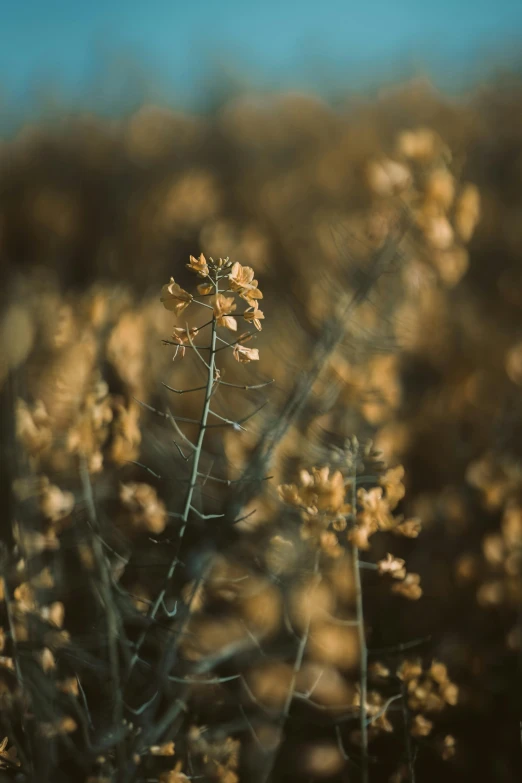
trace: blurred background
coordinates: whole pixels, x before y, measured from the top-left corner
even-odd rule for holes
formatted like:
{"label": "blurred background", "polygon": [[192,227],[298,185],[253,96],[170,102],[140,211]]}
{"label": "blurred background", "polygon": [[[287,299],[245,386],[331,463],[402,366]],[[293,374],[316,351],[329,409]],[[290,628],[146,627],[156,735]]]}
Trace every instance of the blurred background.
{"label": "blurred background", "polygon": [[[233,590],[221,592],[200,626],[210,655],[220,639],[204,625],[222,611],[232,629],[268,616],[267,645],[232,663],[247,675],[266,655],[276,667],[255,680],[271,704],[278,706],[278,665],[292,660],[278,595],[288,596],[301,573],[275,576],[268,558],[274,530],[288,530],[274,487],[295,480],[299,468],[325,464],[352,434],[372,442],[390,467],[404,466],[405,491],[396,513],[423,521],[419,538],[393,545],[422,583],[422,594],[409,601],[372,581],[365,597],[369,639],[391,668],[404,644],[428,662],[442,660],[458,690],[415,742],[418,780],[518,782],[521,776],[520,725],[522,685],[522,32],[522,3],[513,0],[422,3],[414,0],[221,2],[4,0],[0,13],[0,398],[3,422],[0,480],[4,540],[12,544],[13,481],[31,475],[39,505],[26,524],[56,540],[75,538],[61,518],[86,512],[78,476],[78,459],[86,459],[111,543],[130,560],[114,576],[138,601],[153,599],[157,577],[150,565],[156,550],[147,535],[165,527],[164,506],[180,497],[183,467],[164,428],[136,399],[157,407],[174,403],[179,416],[198,419],[199,397],[169,398],[161,382],[180,388],[193,385],[199,368],[161,343],[172,334],[173,315],[161,307],[158,294],[171,275],[187,289],[195,280],[186,267],[190,255],[225,256],[253,268],[264,295],[259,362],[244,366],[223,358],[228,380],[259,385],[269,376],[277,382],[246,400],[234,392],[220,400],[222,415],[241,415],[267,402],[248,433],[211,431],[206,442],[208,468],[234,479],[247,467],[260,436],[273,427],[316,346],[323,345],[334,313],[347,295],[359,302],[328,345],[306,401],[283,434],[271,467],[272,480],[256,500],[256,515],[238,532],[201,529],[187,540],[187,562],[197,562],[203,545],[250,568],[270,596],[254,608]],[[336,693],[355,698],[345,657],[359,654],[330,638],[306,663],[330,666],[320,715],[303,704],[275,766],[276,780],[355,780],[328,721]],[[231,692],[218,687],[215,700],[200,696],[186,720],[210,725],[219,746],[222,725],[243,743],[240,780],[257,780],[259,750],[227,700]],[[101,639],[86,640],[73,586],[57,579],[52,600],[65,604],[65,626],[78,648],[98,656]],[[383,728],[372,781],[408,781],[401,739],[395,746]],[[333,568],[324,574],[335,606],[341,606],[346,583]],[[139,482],[144,506],[138,514],[120,485]],[[103,691],[93,673],[86,673],[84,687],[93,694]],[[216,489],[210,508],[218,512],[230,499]],[[236,783],[237,766],[231,762],[219,780]],[[384,557],[390,540],[379,537],[374,557]],[[350,755],[359,751],[347,728],[343,736]],[[273,742],[265,719],[255,713],[267,741]],[[374,281],[375,258],[388,260]],[[167,470],[170,484],[156,480]]]}
{"label": "blurred background", "polygon": [[193,4],[155,0],[144,5],[133,0],[95,0],[88,4],[58,0],[30,0],[29,4],[4,3],[0,63],[3,124],[19,123],[27,113],[89,108],[116,115],[145,100],[158,100],[178,108],[206,110],[224,92],[306,90],[333,97],[349,90],[371,90],[421,74],[451,94],[458,94],[500,70],[516,71],[520,66],[520,36],[522,29],[522,10],[517,0],[504,0],[494,4],[485,0],[464,0],[422,4],[413,0],[372,0],[366,3],[327,0],[319,5],[311,0],[298,3],[269,0],[262,4],[229,0],[196,0]]}

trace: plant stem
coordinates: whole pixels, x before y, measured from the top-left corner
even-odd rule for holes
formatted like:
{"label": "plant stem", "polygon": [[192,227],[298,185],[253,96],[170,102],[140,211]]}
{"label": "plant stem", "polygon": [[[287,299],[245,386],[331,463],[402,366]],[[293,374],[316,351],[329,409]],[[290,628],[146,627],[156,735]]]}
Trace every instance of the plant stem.
{"label": "plant stem", "polygon": [[405,737],[405,742],[409,776],[409,783],[415,783],[415,766],[410,731],[411,722],[407,699],[408,696],[406,687],[404,683],[402,686],[402,706]]}
{"label": "plant stem", "polygon": [[367,658],[368,658],[365,634],[362,590],[358,548],[353,544],[352,552],[355,587],[356,611],[357,624],[360,652],[360,721],[361,743],[361,783],[368,783],[368,739],[367,716],[366,703],[367,705]]}
{"label": "plant stem", "polygon": [[[312,615],[310,610],[306,619],[306,624],[299,642],[290,682],[288,687],[288,691],[279,721],[281,733],[289,717],[291,705],[294,698],[297,678],[301,670],[304,658],[306,648],[309,638]],[[276,759],[277,751],[277,747],[271,754],[261,778],[262,783],[266,783],[269,779],[272,773]],[[321,550],[318,549],[315,556],[313,575],[313,582],[310,592],[316,589],[321,580],[319,569]]]}
{"label": "plant stem", "polygon": [[[100,533],[92,485],[85,457],[81,459],[80,466],[80,473],[85,500],[90,521],[91,529],[94,533],[92,540],[93,551],[100,582],[99,589],[103,607],[106,615],[109,663],[110,671],[110,685],[112,693],[112,716],[116,738],[122,725],[123,711],[120,670],[120,664],[118,648],[118,640],[121,636],[121,626],[117,609],[114,602],[108,563],[102,548]],[[118,741],[116,748],[116,758],[119,769],[124,764],[125,750],[122,741]]]}
{"label": "plant stem", "polygon": [[[163,602],[169,585],[179,561],[179,556],[190,513],[194,490],[197,485],[198,472],[210,408],[210,404],[214,385],[217,332],[217,321],[213,315],[209,361],[205,364],[208,374],[205,389],[205,398],[199,428],[198,438],[194,448],[191,472],[181,518],[181,527],[179,532],[178,543],[175,554],[171,561],[163,586],[150,610],[147,618],[150,622],[154,620]],[[148,632],[148,627],[146,625],[136,644],[134,653],[131,659],[127,676],[128,681],[138,659],[140,650]],[[219,292],[219,284],[217,278],[214,284],[216,296]]]}
{"label": "plant stem", "polygon": [[[361,783],[368,783],[369,779],[368,768],[368,734],[367,711],[367,673],[368,653],[365,633],[363,599],[361,575],[361,566],[359,558],[359,548],[353,543],[352,548],[352,558],[355,586],[355,604],[360,653],[360,722],[361,744]],[[353,458],[352,495],[352,513],[355,524],[357,510],[357,464],[358,448],[356,445],[352,452]]]}

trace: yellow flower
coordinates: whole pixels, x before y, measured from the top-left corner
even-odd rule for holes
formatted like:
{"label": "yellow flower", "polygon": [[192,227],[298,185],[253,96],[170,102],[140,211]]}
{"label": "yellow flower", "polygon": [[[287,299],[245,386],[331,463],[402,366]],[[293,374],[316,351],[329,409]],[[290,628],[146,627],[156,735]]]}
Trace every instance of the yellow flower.
{"label": "yellow flower", "polygon": [[299,494],[299,491],[296,485],[292,484],[285,484],[278,487],[278,493],[281,500],[285,503],[289,505],[299,506],[304,504]]}
{"label": "yellow flower", "polygon": [[349,530],[347,537],[351,544],[361,550],[368,550],[370,546],[369,542],[369,538],[375,531],[365,524],[358,524]]}
{"label": "yellow flower", "polygon": [[202,252],[200,256],[197,260],[194,256],[190,255],[190,263],[185,266],[195,272],[202,277],[207,277],[209,273],[209,268],[205,257]]}
{"label": "yellow flower", "polygon": [[420,659],[416,659],[412,660],[404,660],[396,671],[398,677],[405,682],[409,682],[418,678],[422,675],[422,665]]}
{"label": "yellow flower", "polygon": [[167,522],[167,513],[164,504],[157,496],[156,490],[148,484],[135,482],[120,485],[120,499],[124,508],[130,512],[130,523],[137,530],[151,532],[157,534],[163,533]]}
{"label": "yellow flower", "polygon": [[416,737],[423,737],[429,735],[433,727],[433,723],[421,714],[417,714],[413,720],[411,730],[411,734]]}
{"label": "yellow flower", "polygon": [[443,739],[442,756],[443,760],[448,760],[454,757],[456,752],[456,743],[455,739],[452,735],[448,735]]}
{"label": "yellow flower", "polygon": [[249,322],[252,322],[255,327],[258,331],[262,331],[260,320],[264,319],[264,315],[262,311],[258,309],[256,301],[254,306],[249,308],[243,315],[244,319]]}
{"label": "yellow flower", "polygon": [[447,682],[442,685],[440,689],[441,691],[441,695],[445,702],[449,704],[455,706],[458,702],[459,691],[457,685],[451,682]]}
{"label": "yellow flower", "polygon": [[213,284],[209,282],[205,282],[200,284],[197,286],[198,293],[203,296],[211,294],[213,292],[214,288]]}
{"label": "yellow flower", "polygon": [[234,346],[233,353],[234,357],[238,362],[243,363],[247,363],[251,361],[255,361],[259,360],[259,350],[257,349],[248,348],[238,343]]}
{"label": "yellow flower", "polygon": [[189,779],[185,774],[181,772],[182,766],[182,762],[178,761],[173,769],[169,771],[165,771],[160,774],[159,779],[159,783],[188,783]]}
{"label": "yellow flower", "polygon": [[275,574],[282,574],[292,567],[297,558],[296,547],[292,541],[279,535],[274,535],[270,541],[265,556],[265,561],[270,571]]}
{"label": "yellow flower", "polygon": [[228,276],[231,289],[235,291],[241,291],[250,288],[257,287],[257,281],[254,281],[254,271],[251,267],[243,266],[238,262],[235,262],[232,267],[231,271]]}
{"label": "yellow flower", "polygon": [[183,289],[175,282],[174,278],[171,277],[169,284],[165,284],[162,288],[161,301],[166,309],[175,312],[178,316],[187,308],[193,299],[192,295]]}
{"label": "yellow flower", "polygon": [[417,538],[421,530],[421,524],[420,520],[416,518],[411,519],[407,520],[400,523],[391,531],[397,535],[399,535],[410,538]]}
{"label": "yellow flower", "polygon": [[175,746],[174,742],[170,741],[161,745],[155,745],[150,747],[149,750],[150,754],[156,756],[173,756],[175,752]]}
{"label": "yellow flower", "polygon": [[368,665],[368,672],[372,677],[377,678],[386,678],[390,676],[390,670],[380,662],[376,661]]}
{"label": "yellow flower", "polygon": [[[195,327],[189,329],[180,327],[174,327],[172,337],[173,337],[173,341],[177,343],[177,345],[181,347],[181,356],[184,357],[186,350],[185,346],[190,343],[193,339],[198,333],[198,329]],[[180,349],[176,349],[176,353]]]}
{"label": "yellow flower", "polygon": [[216,319],[218,325],[229,329],[233,331],[237,331],[237,320],[229,314],[235,311],[236,307],[233,297],[227,297],[222,294],[217,294],[211,301]]}
{"label": "yellow flower", "polygon": [[[321,468],[313,467],[310,471],[302,469],[299,474],[300,486],[290,485],[280,485],[279,494],[283,501],[292,505],[308,508],[314,507],[318,511],[332,512],[341,515],[349,509],[344,505],[345,485],[343,477],[340,471],[336,471],[330,474],[330,468],[326,466]],[[345,528],[340,526],[341,530]]]}
{"label": "yellow flower", "polygon": [[229,275],[230,286],[233,291],[237,291],[241,297],[252,307],[255,307],[256,302],[255,300],[264,298],[261,292],[258,288],[258,281],[254,279],[254,272],[252,268],[242,266],[237,262],[235,262]]}
{"label": "yellow flower", "polygon": [[434,660],[431,665],[429,673],[433,680],[441,685],[449,681],[448,678],[448,674],[446,665],[438,661]]}
{"label": "yellow flower", "polygon": [[380,575],[388,574],[397,579],[402,579],[407,575],[404,567],[405,563],[404,559],[396,558],[391,554],[387,552],[386,558],[378,562],[378,570]]}
{"label": "yellow flower", "polygon": [[257,287],[258,284],[256,280],[254,280],[255,286],[250,287],[241,291],[240,291],[239,295],[248,303],[250,307],[256,307],[256,299],[263,299],[263,294]]}
{"label": "yellow flower", "polygon": [[301,493],[306,499],[306,505],[312,504],[317,506],[318,510],[327,510],[335,512],[340,511],[344,504],[345,488],[344,480],[340,471],[336,471],[330,475],[330,468],[327,466],[319,468],[312,468],[311,472],[304,470],[300,471],[300,480],[303,487],[306,491]]}
{"label": "yellow flower", "polygon": [[374,487],[369,490],[360,488],[357,493],[358,500],[362,508],[360,515],[362,524],[367,525],[373,529],[388,530],[393,526],[393,522],[387,500],[383,496],[383,489],[380,487]]}
{"label": "yellow flower", "polygon": [[381,478],[379,484],[386,489],[386,498],[390,509],[394,510],[405,494],[405,488],[402,482],[404,475],[404,467],[400,465],[395,468],[389,469],[386,472]]}
{"label": "yellow flower", "polygon": [[392,588],[393,592],[397,593],[410,600],[418,600],[422,595],[422,589],[420,586],[420,575],[413,573],[408,573],[402,582],[394,584]]}
{"label": "yellow flower", "polygon": [[[6,736],[0,744],[0,760],[3,759],[17,766],[20,766],[20,762],[17,758],[17,751],[15,747],[7,748],[8,743],[8,739]],[[0,763],[1,766],[1,760]]]}

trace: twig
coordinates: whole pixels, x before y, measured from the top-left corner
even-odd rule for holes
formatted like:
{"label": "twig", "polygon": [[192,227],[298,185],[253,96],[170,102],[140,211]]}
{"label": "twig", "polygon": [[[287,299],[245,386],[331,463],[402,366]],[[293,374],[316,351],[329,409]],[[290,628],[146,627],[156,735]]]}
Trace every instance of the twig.
{"label": "twig", "polygon": [[172,392],[180,395],[197,391],[200,391],[206,389],[206,385],[189,389],[181,390],[176,389],[172,387],[165,383],[161,384],[167,389]]}
{"label": "twig", "polygon": [[[115,608],[111,586],[111,580],[105,556],[101,546],[98,521],[92,486],[86,460],[82,458],[80,464],[80,473],[83,491],[91,525],[95,532],[92,543],[92,547],[100,581],[100,594],[106,615],[112,698],[112,716],[114,727],[116,731],[121,727],[123,716],[123,706],[120,676],[120,666],[118,650],[118,639],[121,635],[121,625],[118,612]],[[118,741],[116,748],[117,758],[120,767],[125,759],[123,743]]]}
{"label": "twig", "polygon": [[131,460],[127,460],[125,461],[129,464],[133,464],[144,469],[150,473],[152,475],[159,480],[161,477],[160,475],[155,473],[151,468],[137,461]]}
{"label": "twig", "polygon": [[[301,669],[304,657],[306,647],[308,642],[312,616],[312,612],[309,612],[307,618],[304,631],[299,642],[291,678],[287,694],[280,717],[279,723],[282,731],[285,724],[288,719],[292,702],[295,696],[295,687],[298,675]],[[314,583],[313,587],[315,588],[321,579],[319,572],[320,550],[317,550],[313,572],[314,578]],[[276,751],[273,751],[270,761],[262,777],[262,783],[266,783],[272,772],[275,761]]]}
{"label": "twig", "polygon": [[421,645],[431,640],[433,636],[429,635],[428,636],[422,637],[406,642],[400,643],[396,645],[380,648],[368,648],[368,655],[382,655],[400,653],[404,651]]}
{"label": "twig", "polygon": [[[361,743],[361,783],[368,783],[368,739],[367,702],[367,670],[368,656],[364,624],[364,614],[359,551],[356,545],[352,543],[352,559],[354,575],[355,590],[356,613],[360,655],[360,721]],[[352,452],[354,469],[351,485],[352,503],[352,511],[355,525],[356,520],[357,498],[357,478],[356,471],[358,447],[355,442]]]}
{"label": "twig", "polygon": [[259,384],[251,385],[244,385],[231,383],[220,380],[217,381],[218,384],[221,385],[242,390],[255,390],[263,388],[275,382],[275,378],[270,380]]}
{"label": "twig", "polygon": [[415,783],[415,766],[410,732],[411,724],[410,714],[407,701],[407,691],[406,686],[403,682],[402,687],[402,709],[406,752],[408,767],[409,779],[409,783]]}

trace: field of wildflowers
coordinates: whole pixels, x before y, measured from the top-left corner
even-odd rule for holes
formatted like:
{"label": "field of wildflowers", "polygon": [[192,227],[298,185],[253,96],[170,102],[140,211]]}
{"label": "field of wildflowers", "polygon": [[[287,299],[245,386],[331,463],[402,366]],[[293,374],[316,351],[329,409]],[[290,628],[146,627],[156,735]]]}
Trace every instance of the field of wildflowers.
{"label": "field of wildflowers", "polygon": [[522,320],[522,140],[521,85],[514,79],[453,100],[420,81],[334,107],[307,94],[236,99],[203,118],[148,105],[121,121],[81,116],[23,128],[0,148],[0,255],[3,267],[0,319],[1,466],[0,779],[42,783],[329,782],[519,781],[522,770]]}

